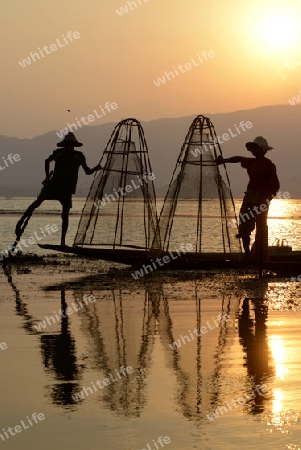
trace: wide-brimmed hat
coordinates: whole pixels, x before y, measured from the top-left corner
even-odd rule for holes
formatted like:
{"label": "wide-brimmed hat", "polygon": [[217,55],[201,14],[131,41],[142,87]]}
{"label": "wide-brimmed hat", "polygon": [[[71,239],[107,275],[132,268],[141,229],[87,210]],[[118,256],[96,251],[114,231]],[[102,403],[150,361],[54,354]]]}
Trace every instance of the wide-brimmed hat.
{"label": "wide-brimmed hat", "polygon": [[267,141],[264,137],[260,136],[258,136],[251,142],[247,142],[246,145],[248,151],[251,151],[251,149],[247,147],[249,146],[250,147],[256,145],[263,151],[265,152],[274,148],[270,146],[269,146]]}
{"label": "wide-brimmed hat", "polygon": [[69,132],[64,138],[62,142],[57,143],[58,148],[59,147],[66,147],[70,146],[77,147],[81,147],[83,144],[78,141],[73,132]]}

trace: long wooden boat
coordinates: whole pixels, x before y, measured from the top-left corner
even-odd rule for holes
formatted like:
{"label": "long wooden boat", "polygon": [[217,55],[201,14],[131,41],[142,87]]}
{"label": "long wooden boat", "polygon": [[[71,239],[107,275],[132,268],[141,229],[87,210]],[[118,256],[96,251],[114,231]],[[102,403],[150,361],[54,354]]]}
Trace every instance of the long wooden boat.
{"label": "long wooden boat", "polygon": [[222,253],[206,253],[198,254],[192,253],[178,254],[175,252],[165,252],[158,255],[154,255],[148,251],[128,248],[112,249],[87,247],[79,246],[65,246],[45,244],[39,244],[40,248],[86,257],[125,264],[136,268],[145,270],[145,273],[149,273],[155,270],[197,270],[220,269],[255,269],[259,267],[265,270],[270,270],[282,274],[301,275],[301,251],[293,251],[287,254],[270,254],[269,262],[260,263],[253,259],[245,259],[241,253],[224,254]]}

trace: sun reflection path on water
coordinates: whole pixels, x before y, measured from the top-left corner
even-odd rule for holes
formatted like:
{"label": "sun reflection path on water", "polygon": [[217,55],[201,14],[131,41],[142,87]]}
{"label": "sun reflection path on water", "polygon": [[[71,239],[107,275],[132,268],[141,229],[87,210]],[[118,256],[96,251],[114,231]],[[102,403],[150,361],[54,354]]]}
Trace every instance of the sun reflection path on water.
{"label": "sun reflection path on water", "polygon": [[285,375],[288,371],[288,370],[285,365],[285,355],[286,357],[284,342],[281,336],[274,335],[269,338],[269,344],[275,364],[276,376],[282,380],[284,380],[285,376]]}
{"label": "sun reflection path on water", "polygon": [[292,246],[293,250],[300,250],[300,244],[299,240],[300,232],[301,204],[293,200],[273,199],[270,205],[268,217],[269,239],[269,245],[275,245],[275,240],[279,239],[281,244],[283,238],[287,240],[288,245]]}
{"label": "sun reflection path on water", "polygon": [[[270,328],[275,332],[269,336],[268,341],[269,346],[274,363],[275,371],[275,378],[273,383],[270,387],[272,390],[272,400],[270,412],[262,416],[262,420],[266,425],[266,430],[270,433],[280,433],[283,435],[291,436],[292,441],[284,446],[289,450],[301,450],[299,443],[296,443],[296,435],[301,419],[301,414],[298,407],[293,410],[291,401],[294,396],[287,388],[288,384],[290,385],[294,376],[292,362],[295,358],[296,354],[292,351],[295,347],[289,342],[290,335],[287,335],[287,331],[288,321],[276,317],[269,324]],[[273,308],[272,304],[272,310],[280,311],[278,308]],[[289,309],[285,306],[282,312],[286,311]]]}

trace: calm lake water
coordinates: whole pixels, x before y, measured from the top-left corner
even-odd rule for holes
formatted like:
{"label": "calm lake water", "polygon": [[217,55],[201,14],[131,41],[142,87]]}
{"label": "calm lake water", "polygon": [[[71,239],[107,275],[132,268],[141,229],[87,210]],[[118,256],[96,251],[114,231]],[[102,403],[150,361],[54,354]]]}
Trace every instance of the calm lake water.
{"label": "calm lake water", "polygon": [[[163,447],[176,450],[199,449],[300,449],[301,437],[301,353],[300,315],[301,309],[300,284],[277,281],[236,280],[218,275],[208,279],[196,274],[196,281],[176,282],[157,277],[143,286],[130,281],[130,273],[124,274],[121,280],[90,277],[72,284],[71,274],[55,275],[51,266],[41,271],[34,269],[22,272],[22,268],[12,273],[13,287],[1,273],[4,296],[0,304],[1,341],[6,343],[7,349],[0,351],[1,365],[0,381],[2,390],[0,420],[2,432],[1,445],[9,449],[93,449],[157,450],[159,436],[169,437],[171,442]],[[28,427],[7,438],[4,432],[22,422]],[[34,412],[43,414],[46,419],[35,424],[31,418]],[[65,318],[60,319],[58,313],[62,307]],[[27,416],[33,424],[29,427]]]}
{"label": "calm lake water", "polygon": [[[275,239],[285,239],[296,250],[301,250],[301,200],[288,200],[274,199],[271,203],[268,222],[269,232],[269,245],[272,245]],[[43,203],[34,213],[22,237],[24,239],[35,237],[34,233],[41,238],[41,243],[48,243],[59,244],[61,227],[60,208],[59,202],[49,201]],[[0,251],[5,250],[7,246],[12,245],[15,237],[14,232],[16,223],[31,202],[35,198],[18,198],[8,199],[0,198],[0,234],[1,238],[0,245]],[[206,203],[203,220],[204,240],[203,251],[220,251],[221,243],[219,208],[219,202],[215,200]],[[178,229],[175,239],[179,247],[183,243],[194,243],[194,232],[196,228],[196,201],[185,201],[186,208],[181,207],[183,213],[174,227]],[[81,198],[74,198],[70,216],[69,227],[66,244],[72,246],[85,200]],[[143,231],[143,226],[138,227],[135,221],[130,226],[130,232],[127,234],[131,236],[134,244]],[[22,249],[25,253],[30,252],[40,254],[45,254],[36,244]],[[45,226],[54,224],[58,227],[59,232],[48,234],[45,230]],[[101,227],[105,227],[111,224],[109,213],[107,218],[102,223]],[[238,213],[242,200],[235,200],[236,213]],[[157,204],[158,211],[160,211],[163,201],[159,200]],[[112,226],[107,231],[107,236],[112,235]],[[42,240],[42,231],[47,234]],[[110,204],[107,212],[110,212]],[[234,235],[236,230],[232,229]],[[193,225],[194,229],[190,230]]]}
{"label": "calm lake water", "polygon": [[[0,271],[2,293],[0,303],[0,346],[1,372],[0,444],[7,449],[60,449],[97,450],[101,449],[148,450],[194,450],[254,449],[263,450],[301,450],[301,335],[300,330],[301,308],[301,283],[277,279],[255,280],[255,275],[213,274],[190,273],[178,279],[172,273],[154,274],[135,282],[129,270],[108,272],[101,263],[71,258],[67,261],[61,257],[62,265],[50,264],[31,266],[24,264],[13,268],[11,272]],[[295,249],[300,249],[300,202],[276,201],[268,229],[288,239]],[[6,211],[1,217],[2,246],[11,244],[10,230],[31,199],[11,203],[11,199],[2,201],[0,209]],[[57,210],[50,201],[45,207],[45,211],[34,216],[27,231],[28,236],[48,224],[61,223]],[[76,232],[82,201],[76,200],[70,226],[70,245]],[[59,236],[54,234],[46,242],[59,242]],[[33,245],[33,253],[41,253],[37,246]]]}

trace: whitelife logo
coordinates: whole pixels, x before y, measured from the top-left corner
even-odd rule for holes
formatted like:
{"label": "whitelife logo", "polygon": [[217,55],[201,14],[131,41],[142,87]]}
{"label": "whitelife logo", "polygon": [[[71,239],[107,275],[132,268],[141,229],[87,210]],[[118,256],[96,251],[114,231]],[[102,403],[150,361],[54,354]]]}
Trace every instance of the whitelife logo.
{"label": "whitelife logo", "polygon": [[[250,401],[254,399],[257,395],[262,396],[262,394],[264,394],[268,392],[268,387],[264,384],[262,385],[256,385],[256,386],[251,392],[251,396],[247,393],[244,394],[244,397],[239,397],[239,398],[235,400],[231,400],[232,405],[237,409],[239,405],[244,405],[245,403]],[[232,407],[230,403],[231,402],[227,402],[227,405],[224,405],[220,406],[210,413],[206,415],[206,416],[210,422],[231,411],[232,411]]]}
{"label": "whitelife logo", "polygon": [[[148,445],[147,443],[146,448],[140,450],[159,450],[159,449],[164,447],[164,444],[167,445],[171,443],[171,440],[169,436],[165,436],[164,439],[161,435],[155,442],[154,438],[152,441],[154,445],[155,448],[152,448],[149,443]],[[160,448],[159,445],[156,444],[160,444]]]}
{"label": "whitelife logo", "polygon": [[131,273],[132,277],[136,280],[140,278],[149,273],[149,271],[153,272],[153,271],[158,269],[158,268],[170,263],[171,261],[176,259],[181,256],[181,253],[185,254],[188,251],[192,251],[193,247],[192,244],[187,244],[185,249],[185,244],[181,244],[180,249],[176,249],[176,251],[177,255],[174,255],[174,253],[170,251],[168,255],[165,255],[161,258],[157,257],[155,261],[154,262],[152,258],[150,261],[151,265],[143,265],[141,269]]}
{"label": "whitelife logo", "polygon": [[42,49],[38,46],[38,52],[34,53],[30,52],[29,56],[25,58],[21,61],[19,61],[20,67],[24,68],[28,66],[32,64],[31,63],[41,59],[41,57],[44,58],[45,56],[50,54],[56,51],[60,48],[62,48],[69,44],[71,41],[72,43],[74,38],[76,40],[81,37],[79,32],[77,31],[73,32],[69,31],[66,38],[63,34],[62,36],[63,40],[65,43],[62,42],[58,39],[56,39],[55,43],[53,43],[48,46],[44,45]]}
{"label": "whitelife logo", "polygon": [[[9,257],[7,256],[12,255],[16,248],[19,252],[23,250],[23,246],[28,247],[32,245],[53,233],[57,232],[59,229],[57,225],[55,224],[51,225],[47,224],[44,228],[45,229],[40,228],[41,233],[41,237],[37,232],[34,232],[34,236],[32,236],[27,239],[20,239],[20,242],[14,247],[9,247],[9,245],[5,251],[6,252],[0,252],[0,261],[3,261],[3,259]],[[47,230],[47,235],[46,233]]]}
{"label": "whitelife logo", "polygon": [[1,342],[0,345],[0,349],[2,350],[6,350],[8,347],[6,343],[7,342]]}
{"label": "whitelife logo", "polygon": [[14,164],[14,162],[17,162],[21,160],[21,158],[19,154],[13,154],[15,155],[10,154],[5,158],[6,157],[2,157],[4,166],[3,168],[1,164],[0,165],[0,171],[4,170],[5,168],[9,167],[9,166]]}
{"label": "whitelife logo", "polygon": [[[250,216],[255,219],[255,215],[258,215],[262,213],[260,212],[265,212],[268,208],[270,201],[269,199],[266,199],[265,202],[257,206],[255,204],[252,211],[249,207],[248,212],[248,213],[239,214],[239,222],[242,223],[250,220]],[[273,198],[276,199],[288,199],[292,196],[288,193],[290,192],[285,192],[279,191],[275,197]],[[228,221],[229,226],[234,227],[232,228],[237,228],[237,221],[234,219],[230,219],[232,220]]]}
{"label": "whitelife logo", "polygon": [[34,326],[38,332],[40,332],[45,329],[46,329],[47,325],[49,325],[54,324],[58,322],[63,318],[65,318],[69,316],[75,312],[77,312],[84,308],[84,307],[90,305],[88,304],[93,303],[96,301],[96,297],[92,295],[84,295],[83,300],[85,304],[84,306],[81,301],[78,299],[78,305],[77,305],[73,303],[72,302],[71,307],[67,307],[66,309],[61,309],[57,314],[54,310],[53,314],[55,314],[50,316],[45,316],[45,320],[41,321],[36,325],[34,325]]}
{"label": "whitelife logo", "polygon": [[[116,10],[115,10],[119,16],[122,16],[130,11],[132,11],[142,5],[141,0],[131,1],[128,0],[126,4],[118,9]],[[145,2],[143,3],[147,3],[150,0],[142,0]]]}
{"label": "whitelife logo", "polygon": [[222,134],[222,136],[217,135],[212,142],[213,143],[207,144],[203,144],[202,147],[197,147],[191,151],[191,152],[195,158],[196,157],[201,154],[204,154],[204,152],[209,151],[217,143],[221,145],[222,144],[226,141],[230,140],[232,138],[236,137],[247,130],[251,129],[253,126],[252,122],[248,121],[247,122],[243,121],[241,121],[239,125],[234,124],[235,130],[237,134],[230,128],[227,130],[228,132]]}
{"label": "whitelife logo", "polygon": [[87,116],[83,116],[79,119],[76,117],[75,119],[76,123],[68,123],[66,128],[62,129],[61,130],[56,132],[57,136],[61,139],[66,135],[67,135],[69,131],[74,132],[74,130],[78,130],[78,126],[80,128],[84,125],[88,125],[96,120],[96,118],[101,118],[106,115],[105,108],[108,114],[109,113],[118,108],[118,104],[115,102],[106,102],[104,106],[100,105],[99,104],[100,111],[103,113],[101,114],[98,113],[100,112],[95,109],[94,109],[92,114],[90,114]]}
{"label": "whitelife logo", "polygon": [[98,209],[100,209],[107,204],[111,203],[113,201],[117,200],[121,197],[119,196],[124,196],[128,193],[130,193],[134,190],[138,189],[140,187],[144,184],[147,184],[150,179],[151,181],[155,179],[155,175],[152,173],[148,174],[146,173],[141,176],[137,175],[138,183],[140,184],[136,185],[134,180],[131,181],[131,184],[126,185],[124,188],[119,187],[117,191],[113,188],[113,193],[104,195],[101,200],[99,199],[96,204],[96,202],[94,202],[94,206]]}
{"label": "whitelife logo", "polygon": [[[95,382],[91,382],[92,387],[85,387],[78,393],[74,395],[72,395],[72,399],[76,402],[78,402],[89,396],[91,394],[98,391],[98,389],[103,389],[107,386],[117,381],[123,377],[127,378],[129,373],[130,375],[134,370],[132,366],[126,366],[128,367],[121,366],[119,370],[115,369],[115,374],[113,374],[117,376],[116,380],[111,372],[109,375],[109,378],[105,378],[102,380],[98,380],[94,383]],[[99,387],[97,388],[95,385],[95,383]]]}
{"label": "whitelife logo", "polygon": [[301,101],[301,96],[300,98],[301,91],[301,90],[300,90],[297,96],[295,96],[288,100],[288,102],[289,102],[291,106],[295,106],[295,105],[300,103]]}
{"label": "whitelife logo", "polygon": [[297,282],[301,282],[301,275],[298,275],[298,277],[294,277],[292,276],[291,278],[287,278],[285,279],[286,281]]}
{"label": "whitelife logo", "polygon": [[231,317],[227,314],[223,315],[224,314],[219,314],[216,320],[213,316],[212,320],[214,323],[213,327],[210,326],[210,322],[208,321],[207,321],[205,326],[202,326],[199,330],[195,328],[192,334],[191,330],[188,330],[190,337],[186,335],[180,335],[180,339],[179,339],[171,344],[169,344],[169,347],[173,350],[175,350],[183,345],[184,345],[192,340],[196,339],[195,338],[194,334],[199,337],[202,335],[219,327],[224,323],[229,321]]}
{"label": "whitelife logo", "polygon": [[210,59],[215,57],[215,52],[211,50],[210,51],[204,50],[201,57],[198,53],[197,56],[197,61],[193,58],[190,59],[191,62],[188,62],[183,65],[179,64],[177,67],[173,66],[173,71],[165,71],[163,75],[155,80],[153,80],[154,84],[159,87],[169,81],[178,77],[182,74],[187,72],[194,68],[199,66]]}
{"label": "whitelife logo", "polygon": [[[21,432],[31,427],[35,424],[38,424],[40,420],[41,421],[45,419],[45,415],[42,413],[36,413],[36,412],[32,414],[31,418],[28,417],[30,416],[26,416],[27,421],[25,421],[25,419],[20,421],[20,425],[16,425],[13,427],[8,427],[6,431],[3,427],[3,434],[0,434],[0,438],[4,441],[6,436],[6,440],[10,438],[10,436],[15,436],[16,434]],[[34,423],[31,423],[33,419]]]}

